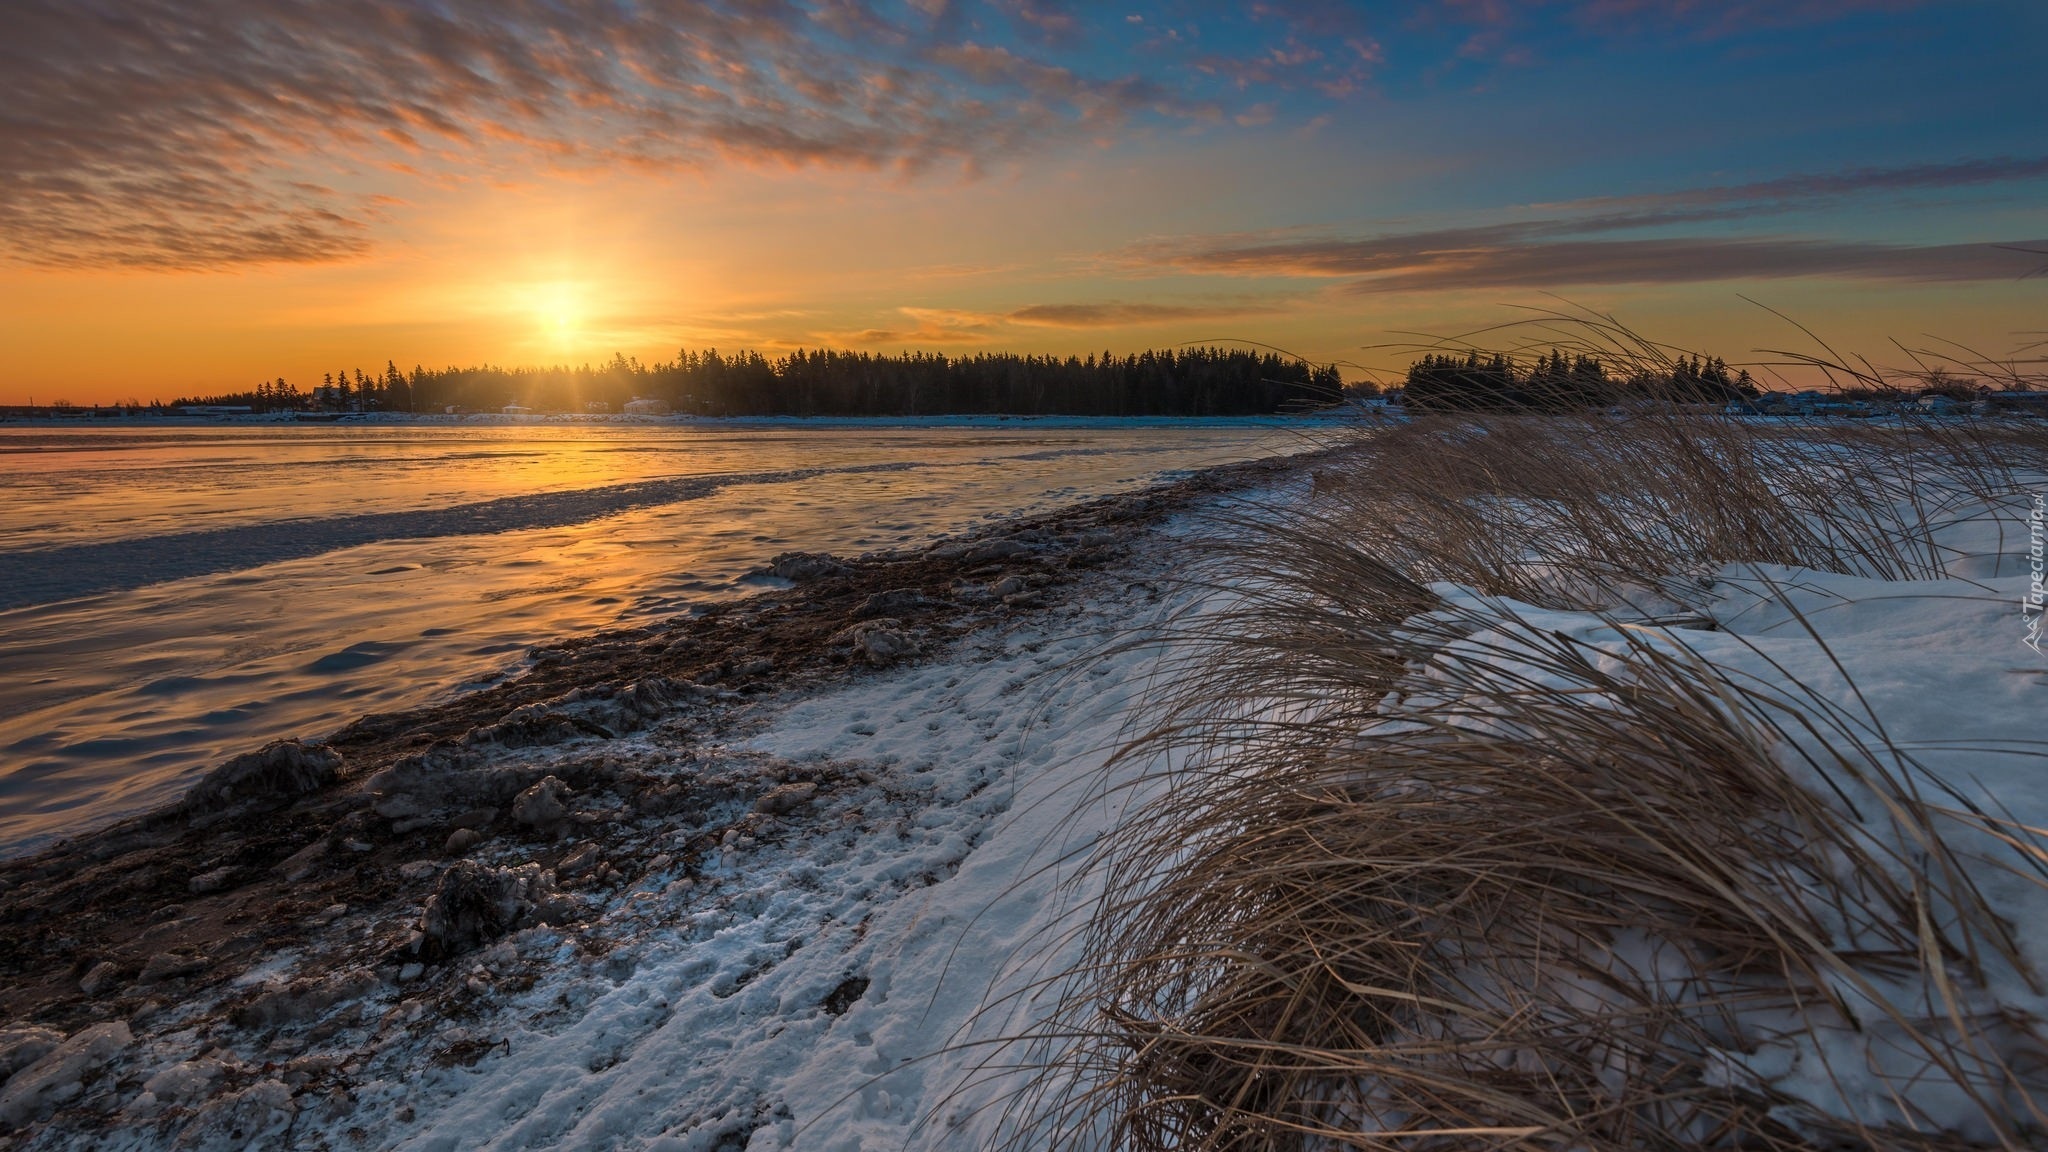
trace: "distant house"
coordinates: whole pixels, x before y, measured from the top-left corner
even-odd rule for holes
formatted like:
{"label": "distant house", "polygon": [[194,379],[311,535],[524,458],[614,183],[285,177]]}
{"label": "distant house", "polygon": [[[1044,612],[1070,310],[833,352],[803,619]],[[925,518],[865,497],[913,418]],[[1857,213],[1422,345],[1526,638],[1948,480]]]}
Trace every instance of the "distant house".
{"label": "distant house", "polygon": [[530,407],[514,404],[508,404],[501,409],[502,414],[513,415],[525,415],[532,414],[534,410]]}
{"label": "distant house", "polygon": [[628,414],[645,415],[668,415],[671,410],[669,404],[658,399],[636,397],[624,404],[623,411]]}
{"label": "distant house", "polygon": [[609,403],[604,401],[589,401],[584,404],[584,412],[591,414],[608,414],[611,410]]}

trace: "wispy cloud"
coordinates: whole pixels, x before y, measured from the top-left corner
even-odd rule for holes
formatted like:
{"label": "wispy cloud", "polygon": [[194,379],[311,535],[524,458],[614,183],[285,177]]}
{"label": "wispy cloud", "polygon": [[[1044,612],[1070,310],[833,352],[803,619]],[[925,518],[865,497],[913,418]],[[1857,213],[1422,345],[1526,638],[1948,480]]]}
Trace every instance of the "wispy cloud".
{"label": "wispy cloud", "polygon": [[1034,304],[1003,311],[983,311],[905,306],[895,310],[911,323],[897,326],[817,333],[819,340],[862,346],[982,345],[1004,339],[1018,327],[1080,330],[1148,327],[1194,321],[1271,314],[1281,311],[1285,302],[1279,298],[1249,299],[1185,303],[1165,302],[1079,302]]}
{"label": "wispy cloud", "polygon": [[1615,238],[1614,233],[1655,231],[1813,209],[1855,196],[2048,179],[2048,158],[2000,158],[1788,176],[1765,181],[1537,206],[1544,216],[1495,224],[1354,236],[1290,233],[1167,238],[1134,245],[1119,256],[1125,266],[1244,277],[1343,278],[1352,292],[1378,292],[1635,283],[1677,283],[1818,276],[1895,281],[1956,281],[2016,278],[2038,272],[2040,257],[2012,250],[2038,242],[1918,245],[1802,236],[1655,236]]}
{"label": "wispy cloud", "polygon": [[1281,305],[1271,302],[1188,304],[1101,302],[1031,305],[1007,314],[1010,321],[1021,325],[1075,329],[1131,327],[1188,321],[1271,314],[1281,310]]}
{"label": "wispy cloud", "polygon": [[[619,165],[668,170],[725,161],[917,171],[950,165],[969,169],[1070,136],[1098,133],[1136,113],[1217,117],[1220,111],[1133,74],[1101,75],[960,36],[961,19],[945,4],[923,4],[887,16],[858,0],[568,3],[539,0],[339,0],[314,6],[287,0],[20,0],[9,5],[0,61],[8,95],[0,115],[0,250],[38,264],[203,268],[252,262],[344,260],[369,244],[370,197],[392,172],[523,172]],[[1041,3],[1013,5],[1015,17],[1057,39],[1068,9]]]}

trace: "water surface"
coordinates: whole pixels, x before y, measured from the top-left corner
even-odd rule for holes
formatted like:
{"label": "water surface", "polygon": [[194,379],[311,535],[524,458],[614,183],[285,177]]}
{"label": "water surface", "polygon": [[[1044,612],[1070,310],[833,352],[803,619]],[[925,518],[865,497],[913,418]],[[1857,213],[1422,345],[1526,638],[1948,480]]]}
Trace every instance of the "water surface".
{"label": "water surface", "polygon": [[793,549],[856,553],[914,545],[995,519],[1131,488],[1173,472],[1294,449],[1296,435],[1264,426],[1066,427],[1016,426],[711,428],[669,425],[434,425],[0,428],[0,853],[11,853],[169,800],[219,758],[281,736],[323,734],[361,713],[410,706],[511,671],[534,643],[639,622],[761,588],[740,578],[776,552]]}

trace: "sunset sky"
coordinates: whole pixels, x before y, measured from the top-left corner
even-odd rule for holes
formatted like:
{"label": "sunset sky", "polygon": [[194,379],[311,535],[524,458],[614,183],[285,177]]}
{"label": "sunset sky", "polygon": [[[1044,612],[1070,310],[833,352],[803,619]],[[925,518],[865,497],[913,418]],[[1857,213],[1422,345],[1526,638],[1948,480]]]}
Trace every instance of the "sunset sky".
{"label": "sunset sky", "polygon": [[1436,3],[1067,3],[1060,0],[690,3],[583,0],[13,0],[0,61],[0,403],[99,403],[250,386],[281,375],[303,387],[335,368],[667,359],[681,346],[1119,352],[1201,340],[1259,340],[1317,360],[1393,361],[1365,346],[1511,319],[1515,307],[1569,302],[1608,311],[1659,337],[1740,360],[1803,337],[1744,296],[1785,312],[1841,345],[1882,355],[1938,337],[2005,354],[2048,327],[2048,253],[2048,223],[2048,5],[2036,0],[1446,0]]}

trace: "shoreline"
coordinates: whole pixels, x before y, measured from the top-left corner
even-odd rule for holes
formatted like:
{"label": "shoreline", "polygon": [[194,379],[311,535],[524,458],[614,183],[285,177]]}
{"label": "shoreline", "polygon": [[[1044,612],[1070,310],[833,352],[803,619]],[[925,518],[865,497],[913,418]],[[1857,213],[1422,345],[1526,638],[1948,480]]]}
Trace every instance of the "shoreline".
{"label": "shoreline", "polygon": [[[15,927],[0,946],[1,1006],[9,1023],[74,1030],[115,1021],[141,1032],[176,1007],[207,1001],[218,1021],[247,1015],[250,999],[233,980],[267,954],[323,955],[319,970],[375,972],[382,982],[456,944],[420,944],[417,912],[443,868],[407,867],[427,859],[456,864],[489,841],[559,870],[564,826],[602,844],[612,824],[682,804],[674,780],[607,781],[588,762],[608,741],[662,727],[679,747],[740,722],[753,704],[858,681],[865,670],[909,664],[952,650],[963,637],[1064,604],[1132,563],[1135,537],[1199,499],[1271,482],[1310,465],[1314,452],[1220,466],[1177,480],[982,529],[920,550],[846,560],[798,555],[781,566],[796,583],[644,627],[539,643],[527,670],[498,684],[405,712],[369,714],[309,744],[284,741],[218,768],[176,804],[0,862],[0,917]],[[519,819],[516,801],[542,777],[573,773],[571,792],[608,785],[627,807],[610,813],[576,812],[563,826]],[[505,765],[525,752],[566,747],[579,763],[548,770]],[[669,856],[716,851],[715,838]],[[627,862],[604,851],[612,877]]]}
{"label": "shoreline", "polygon": [[351,413],[300,419],[280,414],[247,414],[227,416],[130,415],[20,418],[0,417],[0,429],[136,429],[442,427],[607,427],[668,428],[703,431],[805,429],[926,429],[941,428],[1074,430],[1118,428],[1267,428],[1316,427],[1356,419],[1357,411],[1347,406],[1306,413],[1229,416],[1118,416],[965,414],[918,416],[711,416],[574,413],[526,414],[480,413]]}

